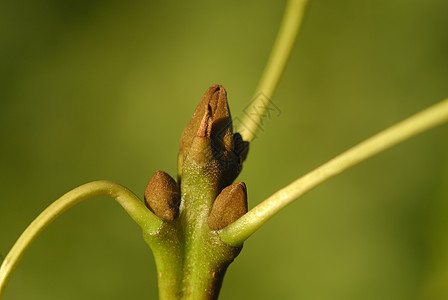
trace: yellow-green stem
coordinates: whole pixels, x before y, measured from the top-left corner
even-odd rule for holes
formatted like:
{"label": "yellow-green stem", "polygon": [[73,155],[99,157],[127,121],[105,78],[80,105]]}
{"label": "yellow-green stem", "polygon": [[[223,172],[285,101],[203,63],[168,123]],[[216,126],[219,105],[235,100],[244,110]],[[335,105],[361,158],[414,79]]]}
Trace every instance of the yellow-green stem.
{"label": "yellow-green stem", "polygon": [[241,123],[241,128],[236,128],[244,140],[249,142],[253,140],[258,130],[266,109],[269,104],[265,99],[271,99],[274,93],[289,57],[304,15],[307,0],[289,0],[286,7],[280,28],[267,63],[255,92],[254,100],[248,109],[244,118]]}
{"label": "yellow-green stem", "polygon": [[26,251],[43,230],[59,216],[72,207],[83,201],[96,196],[108,196],[114,198],[127,212],[132,217],[136,223],[140,225],[145,232],[152,232],[157,230],[162,221],[150,211],[146,207],[138,197],[126,188],[118,184],[108,181],[95,181],[78,187],[67,193],[54,202],[46,209],[29,225],[16,242],[4,260],[0,268],[0,299],[6,288],[6,286],[13,272],[22,258]]}
{"label": "yellow-green stem", "polygon": [[413,136],[448,121],[448,99],[445,100],[430,107],[379,133],[348,150],[300,178],[278,191],[258,205],[252,209],[246,214],[235,222],[221,230],[219,234],[222,241],[230,245],[235,246],[241,245],[245,240],[280,210],[319,184],[364,160]]}

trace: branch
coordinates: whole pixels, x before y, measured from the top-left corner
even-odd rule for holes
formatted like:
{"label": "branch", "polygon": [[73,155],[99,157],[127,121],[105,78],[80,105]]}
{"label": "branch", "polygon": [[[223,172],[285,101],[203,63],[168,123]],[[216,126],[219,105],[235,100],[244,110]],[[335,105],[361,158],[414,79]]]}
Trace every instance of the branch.
{"label": "branch", "polygon": [[[296,36],[301,24],[307,1],[308,0],[289,0],[287,5],[279,31],[266,66],[255,93],[254,99],[248,109],[247,113],[241,123],[242,127],[237,129],[244,140],[249,142],[253,140],[259,128],[263,116],[269,103],[266,98],[271,99],[273,95],[291,52]],[[256,97],[262,95],[264,97]]]}
{"label": "branch", "polygon": [[4,260],[0,268],[0,299],[5,290],[10,277],[25,253],[32,243],[46,227],[54,221],[60,215],[77,204],[83,201],[96,196],[108,196],[116,200],[145,232],[153,232],[157,230],[161,224],[161,220],[152,213],[135,194],[126,188],[118,184],[108,181],[95,181],[78,187],[67,193],[54,202],[47,208],[29,225],[16,242]]}
{"label": "branch", "polygon": [[239,219],[219,232],[222,241],[233,246],[240,246],[246,239],[263,225],[268,220],[283,208],[310,190],[326,180],[363,161],[411,137],[448,121],[448,98],[404,120],[373,136],[341,154],[278,191],[252,209]]}

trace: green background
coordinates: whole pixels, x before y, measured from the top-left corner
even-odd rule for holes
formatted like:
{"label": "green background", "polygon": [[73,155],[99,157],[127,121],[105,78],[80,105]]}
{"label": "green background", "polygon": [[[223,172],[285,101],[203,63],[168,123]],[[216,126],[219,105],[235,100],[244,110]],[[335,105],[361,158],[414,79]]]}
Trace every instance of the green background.
{"label": "green background", "polygon": [[[96,179],[108,179],[123,184],[141,196],[151,175],[158,169],[175,174],[179,137],[201,96],[210,85],[220,83],[227,89],[233,117],[242,117],[262,72],[282,17],[285,1],[58,1],[54,0],[24,1],[2,0],[0,7],[0,253],[4,257],[22,231],[43,209],[62,194],[79,185]],[[228,269],[220,299],[365,299],[448,299],[448,125],[443,125],[381,154],[328,181],[279,213],[247,241],[241,254]],[[264,119],[263,130],[254,141],[239,179],[247,183],[250,208],[286,184],[365,138],[448,96],[448,0],[311,0],[295,47],[273,101],[281,110],[281,115]],[[80,204],[53,223],[32,246],[12,278],[3,299],[157,299],[156,273],[152,255],[141,237],[140,230],[113,199],[97,198]]]}

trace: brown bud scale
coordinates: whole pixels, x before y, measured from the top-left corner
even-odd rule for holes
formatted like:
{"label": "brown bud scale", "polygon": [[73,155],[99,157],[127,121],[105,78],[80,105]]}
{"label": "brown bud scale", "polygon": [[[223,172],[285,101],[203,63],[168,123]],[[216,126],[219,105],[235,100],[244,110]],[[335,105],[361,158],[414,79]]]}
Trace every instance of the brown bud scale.
{"label": "brown bud scale", "polygon": [[247,200],[247,194],[246,185],[242,182],[237,182],[233,184],[224,188],[215,200],[210,214],[208,218],[208,224],[210,228],[214,230],[218,230],[223,228],[229,225],[238,219],[242,216],[248,211]]}
{"label": "brown bud scale", "polygon": [[145,191],[145,204],[153,213],[162,219],[169,221],[173,220],[177,217],[180,198],[179,188],[178,185],[172,177],[163,171],[157,170],[149,181]]}

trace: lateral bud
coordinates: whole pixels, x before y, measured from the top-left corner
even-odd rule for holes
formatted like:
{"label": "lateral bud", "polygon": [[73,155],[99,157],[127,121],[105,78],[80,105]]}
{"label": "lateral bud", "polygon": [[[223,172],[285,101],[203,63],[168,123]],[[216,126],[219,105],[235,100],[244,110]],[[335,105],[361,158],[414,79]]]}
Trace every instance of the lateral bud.
{"label": "lateral bud", "polygon": [[174,220],[178,214],[178,207],[180,200],[180,196],[178,184],[176,182],[170,175],[162,171],[158,170],[150,179],[146,188],[144,197],[146,206],[156,215],[162,219],[168,221]]}
{"label": "lateral bud", "polygon": [[222,190],[215,200],[208,218],[208,226],[214,230],[218,230],[223,228],[229,225],[234,222],[242,216],[248,211],[247,198],[247,194],[246,185],[242,182],[237,182],[228,186]]}

